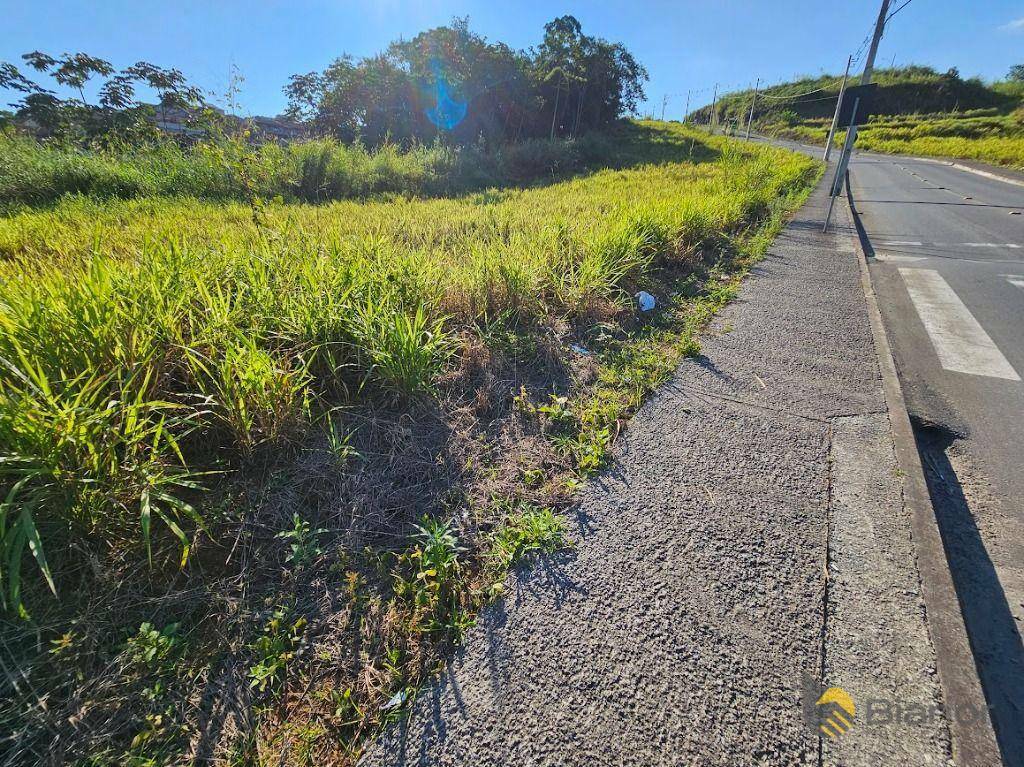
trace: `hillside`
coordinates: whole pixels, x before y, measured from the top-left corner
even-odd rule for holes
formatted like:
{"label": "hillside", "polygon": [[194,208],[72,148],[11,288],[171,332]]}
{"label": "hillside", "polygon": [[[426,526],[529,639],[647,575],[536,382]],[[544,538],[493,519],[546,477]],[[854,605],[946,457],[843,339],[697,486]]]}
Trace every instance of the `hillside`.
{"label": "hillside", "polygon": [[[1024,82],[1000,82],[987,84],[978,78],[962,78],[955,68],[942,74],[927,66],[910,65],[903,67],[876,70],[872,80],[879,85],[874,114],[882,116],[963,112],[984,109],[1000,114],[1010,114],[1024,99]],[[755,123],[796,122],[813,119],[826,119],[832,116],[842,80],[841,75],[824,75],[772,86],[760,91],[754,112]],[[750,107],[752,90],[724,94],[719,98],[716,107],[718,123],[745,122]],[[706,123],[711,113],[711,105],[706,105],[690,114],[689,119]]]}
{"label": "hillside", "polygon": [[[942,74],[922,65],[878,70],[873,80],[879,84],[873,119],[859,130],[857,148],[883,152],[973,159],[1009,167],[1024,168],[1024,81],[1006,81],[987,84],[977,78],[962,79],[954,69]],[[774,86],[759,93],[754,112],[754,127],[762,133],[823,144],[827,135],[842,77],[827,75]],[[745,124],[753,94],[750,90],[722,95],[716,106],[718,124],[729,127]],[[708,104],[689,116],[699,123],[708,123],[712,111]],[[834,137],[837,145],[845,139],[845,131]]]}

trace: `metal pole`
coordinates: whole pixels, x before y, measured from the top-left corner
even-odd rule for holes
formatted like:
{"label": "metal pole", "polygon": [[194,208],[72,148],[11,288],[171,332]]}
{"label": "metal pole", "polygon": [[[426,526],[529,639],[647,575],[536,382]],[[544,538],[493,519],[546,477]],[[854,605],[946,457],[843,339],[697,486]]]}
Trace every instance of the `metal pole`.
{"label": "metal pole", "polygon": [[668,94],[663,95],[663,99],[661,113],[661,121],[664,121],[665,111],[668,98]]}
{"label": "metal pole", "polygon": [[750,136],[751,124],[759,86],[759,78],[757,78],[750,108],[746,130],[745,140],[749,142]]}
{"label": "metal pole", "polygon": [[830,203],[822,231],[827,232],[836,198],[839,196],[842,184],[842,179],[847,169],[855,133],[853,124],[856,119],[860,98],[856,97],[851,114],[851,126],[847,133],[843,148],[830,189]]}
{"label": "metal pole", "polygon": [[709,117],[709,125],[710,133],[714,133],[715,124],[717,123],[717,113],[716,109],[717,97],[717,90],[718,84],[716,83],[714,87],[714,91],[711,115]]}
{"label": "metal pole", "polygon": [[685,108],[682,122],[685,123],[687,122],[688,113],[689,111],[690,95],[690,91],[688,88],[686,99],[686,106]]}
{"label": "metal pole", "polygon": [[[860,99],[854,101],[854,107],[851,117],[851,124],[849,128],[832,189],[832,196],[828,212],[822,231],[827,231],[835,199],[841,186],[841,173],[845,173],[857,134],[856,114]],[[870,83],[878,47],[883,33],[890,0],[882,0],[872,39],[861,80],[861,85],[866,85]]]}
{"label": "metal pole", "polygon": [[828,163],[844,94],[852,61],[852,55],[850,55],[844,72],[835,112],[825,146],[823,162]]}

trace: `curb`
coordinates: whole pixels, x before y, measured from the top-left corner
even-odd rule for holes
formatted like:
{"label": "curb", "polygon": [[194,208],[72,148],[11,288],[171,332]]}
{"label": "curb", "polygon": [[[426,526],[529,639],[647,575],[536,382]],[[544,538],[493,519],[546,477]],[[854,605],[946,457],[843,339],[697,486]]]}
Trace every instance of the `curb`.
{"label": "curb", "polygon": [[[936,655],[936,664],[944,700],[944,710],[950,734],[954,761],[960,767],[992,767],[1003,764],[974,659],[932,504],[901,386],[871,280],[862,238],[863,231],[854,206],[847,175],[847,200],[856,231],[853,237],[861,271],[862,284],[867,303],[898,464],[903,476],[904,503],[909,512],[929,630]],[[987,716],[977,717],[979,711],[985,711]]]}

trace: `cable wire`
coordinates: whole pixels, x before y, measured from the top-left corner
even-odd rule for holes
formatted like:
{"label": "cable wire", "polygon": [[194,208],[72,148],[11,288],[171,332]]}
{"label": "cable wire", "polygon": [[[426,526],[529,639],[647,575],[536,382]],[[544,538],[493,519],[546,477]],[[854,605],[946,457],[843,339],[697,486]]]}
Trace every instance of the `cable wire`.
{"label": "cable wire", "polygon": [[912,0],[905,0],[900,6],[886,16],[885,22],[887,22],[895,16],[895,15],[912,2]]}
{"label": "cable wire", "polygon": [[800,98],[804,96],[819,92],[824,91],[826,87],[820,87],[813,90],[798,94],[793,94],[778,96],[773,96],[766,93],[760,93],[761,97],[767,99],[782,100]]}

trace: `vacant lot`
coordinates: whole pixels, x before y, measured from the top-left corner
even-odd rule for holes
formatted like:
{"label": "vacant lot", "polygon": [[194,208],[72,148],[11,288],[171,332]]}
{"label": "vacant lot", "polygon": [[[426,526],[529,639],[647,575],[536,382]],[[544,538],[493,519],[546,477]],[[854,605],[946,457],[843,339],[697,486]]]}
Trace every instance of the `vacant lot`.
{"label": "vacant lot", "polygon": [[[560,517],[578,483],[604,466],[622,422],[685,354],[699,349],[693,335],[731,295],[743,270],[765,250],[785,213],[801,201],[819,170],[808,158],[655,123],[632,124],[564,172],[551,165],[527,187],[506,187],[442,198],[388,196],[308,205],[256,193],[255,163],[244,157],[221,166],[239,174],[228,201],[203,201],[155,184],[97,196],[45,195],[45,208],[13,192],[0,226],[0,567],[8,612],[2,630],[7,678],[1,711],[9,763],[164,764],[201,756],[238,765],[354,760],[366,735],[396,716],[486,602],[499,596],[508,567],[533,552],[563,547]],[[633,294],[643,289],[658,298],[655,311],[639,314]],[[403,191],[434,194],[451,186],[432,183]]]}

